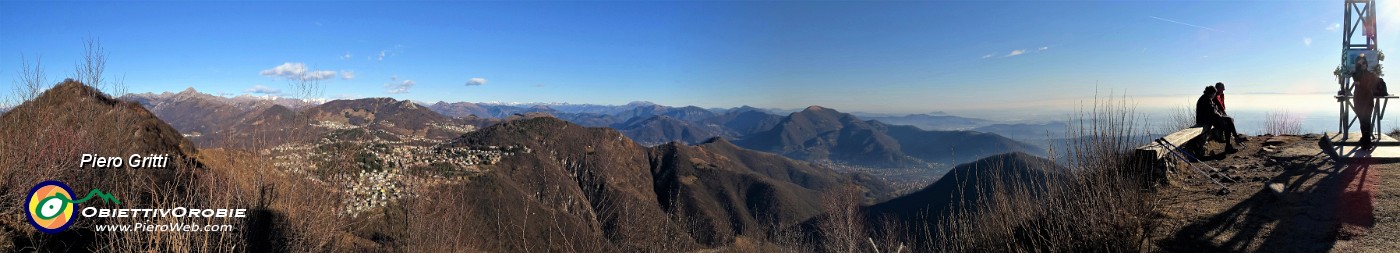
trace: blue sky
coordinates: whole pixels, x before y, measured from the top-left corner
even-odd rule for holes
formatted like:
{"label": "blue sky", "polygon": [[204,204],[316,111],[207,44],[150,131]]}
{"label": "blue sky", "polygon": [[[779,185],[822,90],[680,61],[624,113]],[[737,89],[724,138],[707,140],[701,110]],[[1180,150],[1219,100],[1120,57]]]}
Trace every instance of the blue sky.
{"label": "blue sky", "polygon": [[[22,56],[40,56],[51,81],[70,76],[86,35],[98,38],[109,53],[107,76],[124,78],[131,92],[179,91],[189,87],[213,94],[240,95],[260,86],[289,92],[287,77],[325,78],[326,97],[390,97],[423,101],[555,102],[617,104],[643,100],[664,104],[712,107],[753,106],[775,108],[799,108],[816,104],[845,110],[890,113],[1065,110],[1097,93],[1126,93],[1148,107],[1181,105],[1198,95],[1202,86],[1222,80],[1244,109],[1335,110],[1328,94],[1337,90],[1331,72],[1340,55],[1342,1],[1123,1],[1101,2],[1076,1],[802,2],[455,2],[451,1],[141,2],[22,2],[0,1],[0,80],[15,80]],[[1400,6],[1380,4],[1381,49],[1392,48],[1400,32]],[[1276,93],[1316,95],[1277,98]],[[468,85],[475,77],[484,84]]]}

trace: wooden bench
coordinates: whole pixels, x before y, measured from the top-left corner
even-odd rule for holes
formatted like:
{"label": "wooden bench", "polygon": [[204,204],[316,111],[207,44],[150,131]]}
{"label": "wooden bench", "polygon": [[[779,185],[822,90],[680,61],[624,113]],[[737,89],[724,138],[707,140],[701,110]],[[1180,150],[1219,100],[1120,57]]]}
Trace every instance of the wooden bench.
{"label": "wooden bench", "polygon": [[[1135,150],[1133,163],[1137,164],[1137,169],[1145,169],[1151,171],[1150,176],[1152,182],[1161,183],[1165,183],[1167,174],[1170,169],[1177,166],[1174,158],[1168,160],[1168,157],[1172,157],[1169,148],[1157,143],[1154,138],[1151,143],[1139,147]],[[1203,142],[1207,130],[1206,127],[1197,125],[1176,131],[1161,138],[1176,146],[1181,147],[1193,143],[1199,143]]]}
{"label": "wooden bench", "polygon": [[[1177,146],[1184,146],[1196,139],[1204,136],[1207,127],[1198,125],[1179,130],[1161,138]],[[1156,160],[1161,159],[1168,155],[1168,151],[1166,147],[1156,143],[1154,138],[1152,143],[1137,148],[1137,152],[1138,156]]]}

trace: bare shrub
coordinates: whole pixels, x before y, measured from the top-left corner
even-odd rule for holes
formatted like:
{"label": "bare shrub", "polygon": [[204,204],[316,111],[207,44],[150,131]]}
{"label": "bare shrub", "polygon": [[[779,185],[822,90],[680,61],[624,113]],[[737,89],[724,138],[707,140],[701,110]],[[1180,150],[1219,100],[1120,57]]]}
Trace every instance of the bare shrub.
{"label": "bare shrub", "polygon": [[779,224],[771,224],[767,226],[766,242],[774,249],[761,251],[766,252],[817,252],[817,243],[813,241],[804,233],[797,228],[785,227]]}
{"label": "bare shrub", "polygon": [[881,217],[877,219],[880,230],[870,232],[874,236],[870,238],[871,247],[877,252],[904,252],[909,246],[910,239],[909,237],[911,232],[908,228],[906,223],[900,222],[895,217]]}
{"label": "bare shrub", "polygon": [[859,206],[863,199],[859,188],[853,185],[847,185],[830,190],[822,195],[822,206],[825,215],[821,217],[818,224],[821,235],[821,247],[828,252],[860,252],[862,248],[868,248],[864,246],[867,236],[864,215],[861,211]]}
{"label": "bare shrub", "polygon": [[1194,101],[1188,101],[1186,103],[1169,108],[1163,120],[1157,120],[1158,124],[1159,124],[1157,129],[1155,129],[1155,133],[1162,134],[1172,133],[1182,129],[1188,128],[1196,125],[1194,110]]}
{"label": "bare shrub", "polygon": [[[477,230],[466,225],[472,223],[471,219],[474,215],[473,208],[468,207],[471,203],[462,202],[459,198],[442,198],[429,200],[421,199],[405,199],[393,205],[403,212],[400,231],[398,235],[402,238],[396,248],[408,252],[452,252],[479,251],[479,241],[466,238],[484,238]],[[560,238],[568,238],[561,234]]]}
{"label": "bare shrub", "polygon": [[1280,135],[1298,135],[1302,134],[1302,118],[1286,110],[1265,113],[1265,117],[1263,133],[1277,136]]}

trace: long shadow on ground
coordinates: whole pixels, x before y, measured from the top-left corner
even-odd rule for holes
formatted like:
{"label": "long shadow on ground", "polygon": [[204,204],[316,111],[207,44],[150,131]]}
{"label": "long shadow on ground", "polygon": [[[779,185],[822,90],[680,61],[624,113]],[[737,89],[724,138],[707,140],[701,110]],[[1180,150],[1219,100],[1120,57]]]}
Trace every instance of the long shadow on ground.
{"label": "long shadow on ground", "polygon": [[[1180,252],[1323,252],[1331,250],[1338,240],[1344,240],[1362,233],[1374,225],[1372,198],[1374,187],[1365,187],[1374,174],[1369,163],[1364,162],[1318,168],[1292,168],[1273,178],[1270,182],[1285,182],[1286,188],[1285,193],[1279,195],[1262,188],[1226,211],[1182,228],[1162,244],[1164,250]],[[1326,159],[1319,156],[1312,159]]]}

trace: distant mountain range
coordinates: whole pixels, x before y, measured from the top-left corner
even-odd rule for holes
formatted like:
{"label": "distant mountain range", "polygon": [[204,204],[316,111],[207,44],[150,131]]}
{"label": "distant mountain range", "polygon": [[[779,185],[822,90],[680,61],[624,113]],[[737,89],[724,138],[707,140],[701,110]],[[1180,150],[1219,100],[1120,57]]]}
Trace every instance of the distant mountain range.
{"label": "distant mountain range", "polygon": [[553,114],[616,115],[638,108],[659,106],[653,103],[641,101],[632,102],[624,105],[602,105],[558,103],[520,103],[462,102],[439,102],[427,106],[431,109],[451,117],[464,117],[472,115],[485,118],[505,118],[515,114],[522,114],[532,112],[547,112]]}
{"label": "distant mountain range", "polygon": [[983,119],[962,117],[943,114],[910,114],[901,116],[870,116],[862,117],[868,119],[896,125],[905,125],[914,126],[926,130],[967,130],[983,126],[994,123],[993,121]]}
{"label": "distant mountain range", "polygon": [[[876,116],[879,120],[869,120],[816,105],[781,117],[768,110],[745,106],[728,109],[709,109],[693,106],[674,107],[645,102],[634,102],[623,105],[474,103],[468,102],[438,102],[427,106],[388,98],[373,98],[312,103],[294,99],[280,99],[246,96],[228,98],[211,95],[188,89],[178,93],[148,93],[127,95],[120,99],[140,103],[202,146],[233,144],[242,145],[273,145],[317,137],[328,129],[340,126],[361,126],[402,135],[426,138],[450,138],[465,131],[450,126],[483,127],[527,115],[549,115],[581,126],[613,128],[634,141],[646,146],[655,146],[673,142],[697,144],[715,137],[723,137],[742,147],[780,154],[795,159],[810,161],[825,161],[876,168],[935,167],[1007,152],[1043,153],[1043,148],[982,131],[952,130],[927,130],[931,128],[965,128],[990,121],[935,113],[900,116]],[[1035,132],[1011,126],[985,128],[999,132]],[[914,124],[908,126],[883,120]]]}
{"label": "distant mountain range", "polygon": [[864,121],[852,115],[817,106],[812,106],[801,111],[790,114],[771,129],[753,134],[737,141],[739,145],[756,149],[785,155],[796,159],[822,161],[827,160],[882,167],[904,167],[925,166],[922,161],[906,154],[902,151],[898,141],[884,133],[882,124],[872,121]]}
{"label": "distant mountain range", "polygon": [[640,117],[628,122],[619,124],[614,127],[633,140],[644,145],[653,146],[675,141],[686,143],[698,143],[724,134],[723,130],[716,126],[710,125],[698,125],[663,115],[657,115],[644,119]]}
{"label": "distant mountain range", "polygon": [[179,93],[152,94],[148,93],[128,95],[120,99],[139,103],[148,108],[158,117],[169,122],[200,146],[268,146],[317,138],[328,131],[348,126],[356,126],[403,135],[427,138],[451,138],[466,132],[465,126],[480,127],[500,121],[470,117],[448,117],[409,101],[401,101],[389,98],[372,98],[349,100],[334,100],[323,103],[312,103],[294,99],[267,99],[248,97],[223,98],[188,89]]}
{"label": "distant mountain range", "polygon": [[864,121],[852,115],[817,106],[812,106],[788,116],[772,129],[751,135],[736,142],[742,146],[786,155],[797,159],[814,160],[829,160],[876,167],[912,167],[923,166],[927,163],[953,164],[958,161],[969,161],[989,155],[1010,152],[1044,153],[1040,148],[992,134],[969,131],[926,131],[910,126],[889,125],[878,121]]}
{"label": "distant mountain range", "polygon": [[[648,102],[634,102],[623,105],[597,105],[554,103],[503,103],[439,102],[428,106],[433,110],[451,117],[461,117],[472,115],[487,118],[505,118],[511,115],[535,112],[547,113],[568,121],[585,126],[596,127],[609,127],[625,130],[637,126],[638,121],[650,120],[651,116],[664,115],[693,126],[668,126],[664,128],[701,128],[708,132],[719,131],[719,135],[733,139],[740,139],[747,135],[767,130],[784,117],[774,113],[791,114],[802,110],[764,109],[746,106],[727,109],[707,109],[693,106],[671,107]],[[997,134],[1007,138],[1040,146],[1047,140],[1063,138],[1065,122],[1058,121],[1035,123],[1004,123],[993,120],[958,116],[939,111],[927,113],[902,115],[856,112],[850,114],[864,120],[873,120],[889,125],[906,125],[932,131],[972,131]],[[658,133],[657,129],[647,130],[623,131],[643,144],[655,145],[671,141],[693,143],[698,138],[684,138],[680,136],[649,136],[632,134]]]}
{"label": "distant mountain range", "polygon": [[[595,108],[595,111],[618,111],[612,115],[586,112],[561,112],[547,106],[536,105],[526,108],[492,105],[483,106],[466,102],[449,104],[439,102],[432,107],[441,111],[456,108],[491,108],[496,111],[552,113],[559,118],[584,126],[614,128],[642,145],[653,146],[671,142],[694,143],[714,137],[724,137],[743,147],[782,154],[795,159],[814,161],[831,161],[871,167],[927,167],[973,160],[990,155],[1016,151],[1037,154],[1043,153],[1043,148],[993,134],[973,131],[931,131],[874,120],[867,121],[853,115],[817,106],[783,116],[775,115],[766,110],[747,106],[729,109],[719,113],[699,107],[670,107],[647,103],[633,103],[604,110]],[[987,124],[992,121],[953,116],[921,114],[886,118],[908,122],[921,122],[926,126],[937,124],[946,128],[967,128],[980,124]]]}
{"label": "distant mountain range", "polygon": [[725,136],[741,137],[771,129],[782,121],[784,117],[773,114],[766,110],[745,106],[739,107],[727,110],[723,113],[713,118],[701,120],[700,124],[718,126],[725,130]]}
{"label": "distant mountain range", "polygon": [[201,93],[192,88],[176,93],[167,92],[159,94],[148,93],[128,94],[118,99],[139,103],[184,133],[213,133],[239,120],[249,116],[248,113],[276,105],[291,108],[299,108],[306,107],[313,104],[295,99],[277,98],[271,99],[249,96],[244,96],[228,98]]}
{"label": "distant mountain range", "polygon": [[1054,122],[1036,123],[1014,123],[994,124],[982,126],[972,129],[974,131],[996,133],[1003,136],[1019,140],[1048,140],[1064,138],[1067,130],[1068,124],[1062,121],[1052,121]]}

